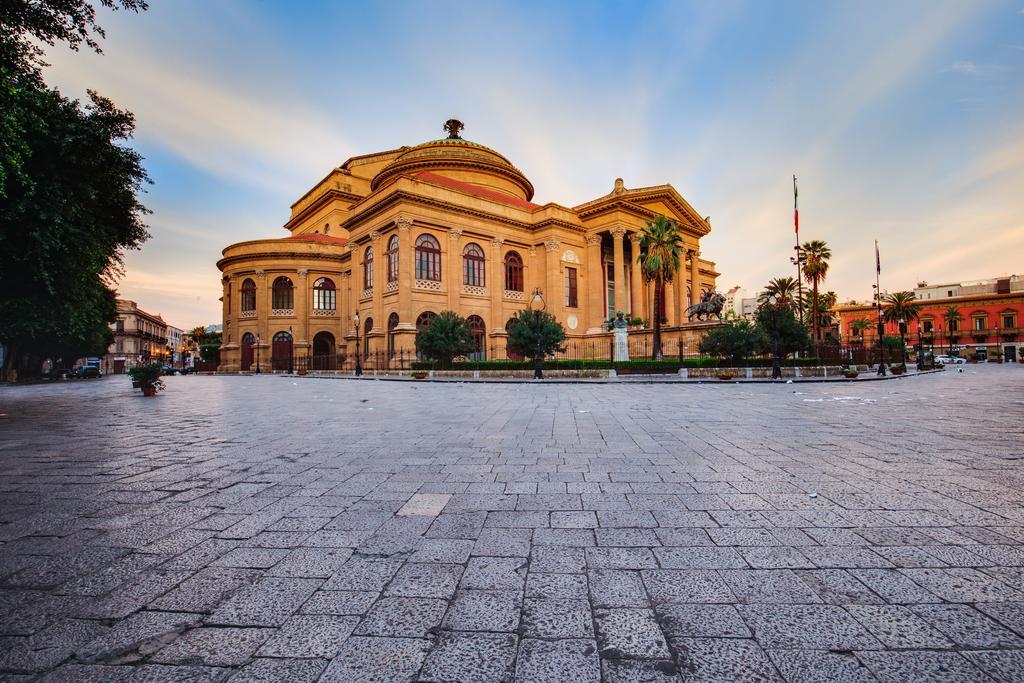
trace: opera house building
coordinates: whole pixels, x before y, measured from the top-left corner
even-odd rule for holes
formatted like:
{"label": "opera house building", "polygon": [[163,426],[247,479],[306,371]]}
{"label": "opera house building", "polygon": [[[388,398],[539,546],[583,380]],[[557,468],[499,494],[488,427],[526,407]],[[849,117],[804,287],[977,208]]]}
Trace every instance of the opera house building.
{"label": "opera house building", "polygon": [[265,370],[280,369],[294,357],[331,358],[350,356],[359,348],[370,357],[413,351],[416,331],[441,310],[453,310],[467,318],[482,357],[505,344],[507,323],[539,287],[547,309],[564,325],[570,340],[608,340],[608,321],[618,311],[649,321],[653,312],[653,289],[644,282],[637,261],[639,232],[646,222],[662,214],[679,222],[687,251],[681,271],[666,291],[662,317],[667,341],[686,335],[686,305],[716,284],[714,263],[700,258],[700,239],[710,232],[710,224],[669,184],[629,189],[618,179],[608,193],[575,207],[533,203],[534,188],[529,179],[500,152],[460,137],[461,122],[447,122],[448,137],[412,146],[353,157],[331,171],[292,205],[286,237],[241,242],[227,247],[217,265],[223,275],[223,339],[220,370],[251,370],[259,356]]}

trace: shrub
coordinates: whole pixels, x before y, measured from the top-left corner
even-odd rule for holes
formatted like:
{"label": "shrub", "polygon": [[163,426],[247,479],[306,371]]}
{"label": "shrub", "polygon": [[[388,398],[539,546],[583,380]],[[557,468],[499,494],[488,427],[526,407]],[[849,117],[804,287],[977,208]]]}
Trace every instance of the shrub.
{"label": "shrub", "polygon": [[160,363],[151,363],[149,364],[139,365],[129,369],[129,375],[133,383],[140,388],[153,388],[159,391],[165,387],[161,377],[164,372]]}
{"label": "shrub", "polygon": [[540,357],[544,358],[565,350],[562,344],[565,338],[565,330],[552,314],[545,311],[531,311],[524,309],[517,313],[508,331],[509,336],[507,344],[508,351],[531,359],[535,359],[538,347],[538,335],[540,338]]}
{"label": "shrub", "polygon": [[465,318],[450,310],[445,310],[433,318],[428,325],[419,331],[416,336],[415,345],[418,352],[431,359],[444,365],[450,365],[454,357],[471,354],[476,350],[468,324]]}
{"label": "shrub", "polygon": [[736,320],[721,325],[708,330],[701,339],[699,345],[699,350],[704,353],[728,358],[738,364],[742,359],[765,351],[767,341],[764,332],[748,320]]}

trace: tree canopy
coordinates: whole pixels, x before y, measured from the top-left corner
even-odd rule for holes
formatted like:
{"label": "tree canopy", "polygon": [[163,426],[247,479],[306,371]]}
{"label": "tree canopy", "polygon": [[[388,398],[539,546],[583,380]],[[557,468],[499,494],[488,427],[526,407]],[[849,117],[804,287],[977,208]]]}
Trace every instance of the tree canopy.
{"label": "tree canopy", "polygon": [[[62,358],[65,365],[77,356],[102,353],[111,341],[108,325],[116,318],[114,284],[122,273],[124,250],[138,248],[148,236],[143,218],[147,211],[138,198],[148,180],[140,155],[124,144],[134,133],[134,117],[92,90],[85,105],[46,86],[41,77],[42,52],[38,44],[63,43],[75,50],[82,44],[99,51],[94,35],[104,35],[96,24],[94,4],[81,0],[42,0],[33,2],[14,0],[0,3],[0,250],[5,256],[0,262],[0,340],[9,346],[5,370],[16,368],[33,375],[43,357]],[[109,8],[145,9],[145,3],[134,0],[100,0]]]}
{"label": "tree canopy", "polygon": [[653,346],[652,359],[662,359],[661,337],[662,311],[664,307],[664,283],[671,282],[680,268],[684,244],[677,222],[659,214],[653,221],[648,221],[640,233],[639,249],[636,258],[646,282],[654,282],[654,312],[651,317],[653,321]]}
{"label": "tree canopy", "polygon": [[415,341],[416,348],[419,353],[431,360],[444,365],[449,365],[455,357],[472,354],[476,349],[469,326],[465,318],[450,310],[446,310],[433,317],[428,325],[418,331]]}
{"label": "tree canopy", "polygon": [[536,312],[524,309],[518,312],[508,330],[509,335],[506,349],[511,353],[520,355],[535,360],[537,356],[537,341],[540,336],[540,355],[542,359],[557,352],[564,351],[562,344],[566,336],[565,330],[552,314],[546,311]]}

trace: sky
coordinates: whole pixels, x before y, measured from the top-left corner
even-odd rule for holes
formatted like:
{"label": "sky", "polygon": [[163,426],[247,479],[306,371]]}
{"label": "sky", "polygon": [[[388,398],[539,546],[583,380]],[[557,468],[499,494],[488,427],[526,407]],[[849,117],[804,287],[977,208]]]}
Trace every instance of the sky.
{"label": "sky", "polygon": [[453,116],[465,122],[464,137],[501,151],[533,181],[538,202],[571,206],[608,194],[619,176],[628,188],[670,183],[703,215],[711,215],[713,232],[701,241],[702,256],[716,262],[722,291],[739,284],[752,296],[771,277],[793,274],[793,174],[799,176],[801,240],[825,239],[834,253],[825,286],[843,299],[869,299],[874,278],[874,239],[881,244],[883,290],[911,289],[918,281],[963,281],[1024,272],[1024,1],[674,2],[329,2],[154,0],[143,15],[99,10],[104,55],[53,48],[48,55],[47,81],[73,98],[95,89],[138,117],[133,146],[143,154],[152,183],[144,197],[152,236],[140,251],[129,252],[119,293],[181,328],[220,322],[220,278],[215,264],[224,246],[243,240],[283,236],[290,204],[347,157],[442,138],[441,124]]}

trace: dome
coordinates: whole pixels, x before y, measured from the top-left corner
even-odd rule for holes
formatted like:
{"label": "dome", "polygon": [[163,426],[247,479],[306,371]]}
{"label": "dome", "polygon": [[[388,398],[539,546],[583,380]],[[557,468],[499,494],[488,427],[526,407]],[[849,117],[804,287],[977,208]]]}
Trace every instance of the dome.
{"label": "dome", "polygon": [[399,176],[414,176],[422,172],[428,172],[528,201],[533,197],[534,189],[529,180],[505,157],[496,151],[478,143],[462,139],[456,129],[449,137],[430,141],[409,148],[378,173],[371,182],[371,190],[375,190],[387,181]]}

